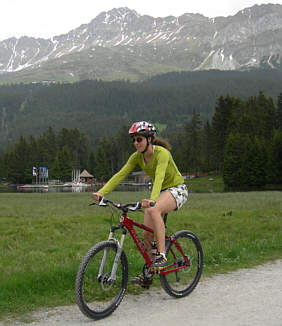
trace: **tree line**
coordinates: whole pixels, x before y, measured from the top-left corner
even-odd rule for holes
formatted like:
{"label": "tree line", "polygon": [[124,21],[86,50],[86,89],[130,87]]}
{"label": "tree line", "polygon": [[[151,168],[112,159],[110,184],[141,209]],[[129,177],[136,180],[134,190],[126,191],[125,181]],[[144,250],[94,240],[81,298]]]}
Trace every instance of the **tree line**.
{"label": "tree line", "polygon": [[[202,119],[201,114],[194,109],[192,111],[192,117],[172,131],[167,124],[161,124],[156,120],[152,122],[159,126],[160,136],[165,138],[171,143],[173,156],[181,172],[187,174],[196,174],[215,171],[223,175],[224,182],[227,189],[257,189],[269,184],[282,184],[282,92],[278,97],[277,105],[271,97],[266,97],[262,91],[256,96],[251,96],[245,100],[228,95],[219,97],[216,102],[214,113],[211,119]],[[97,180],[104,181],[120,169],[134,149],[128,134],[128,125],[121,125],[112,136],[102,136],[93,144],[90,138],[76,128],[70,129],[63,128],[57,132],[50,127],[38,137],[31,136],[27,137],[21,136],[17,143],[5,150],[0,151],[0,179],[15,183],[30,183],[32,179],[32,166],[43,166],[49,168],[49,179],[59,179],[63,181],[70,181],[72,168],[87,169]]]}
{"label": "tree line", "polygon": [[19,141],[8,149],[0,151],[0,179],[17,184],[28,183],[32,183],[32,168],[47,167],[49,179],[54,179],[63,181],[70,181],[72,176],[73,169],[85,169],[94,174],[97,179],[102,181],[109,178],[122,164],[128,157],[132,150],[132,145],[129,139],[127,127],[122,126],[115,136],[108,139],[101,137],[96,145],[91,146],[90,139],[77,129],[70,129],[62,128],[57,134],[51,126],[40,137],[36,138],[32,135],[27,138],[23,136],[20,137]]}
{"label": "tree line", "polygon": [[218,98],[212,119],[203,124],[199,114],[194,110],[192,120],[185,124],[184,129],[174,134],[172,139],[175,156],[181,171],[197,174],[201,171],[209,172],[216,171],[222,175],[226,189],[259,189],[268,184],[282,184],[282,93],[280,94],[276,105],[271,97],[266,97],[261,91],[258,96],[252,96],[245,100],[227,95]]}

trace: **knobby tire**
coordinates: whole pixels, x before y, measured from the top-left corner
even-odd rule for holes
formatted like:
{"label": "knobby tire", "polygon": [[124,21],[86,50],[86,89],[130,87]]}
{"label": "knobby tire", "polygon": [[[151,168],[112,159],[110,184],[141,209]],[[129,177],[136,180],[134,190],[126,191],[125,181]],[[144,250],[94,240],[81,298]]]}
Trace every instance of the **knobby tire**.
{"label": "knobby tire", "polygon": [[166,241],[166,254],[169,264],[168,270],[181,266],[186,267],[181,270],[164,275],[165,274],[160,273],[160,281],[163,288],[170,296],[177,298],[181,298],[191,293],[197,285],[201,276],[203,268],[203,251],[199,239],[191,231],[183,230],[176,233],[173,237],[180,245],[183,251],[190,263],[190,265],[186,263],[184,257],[171,240]]}
{"label": "knobby tire", "polygon": [[[127,287],[128,277],[128,260],[123,250],[121,254],[116,275],[117,277],[115,281],[111,282],[108,281],[109,277],[111,274],[113,263],[118,247],[116,243],[111,241],[105,241],[100,243],[99,243],[90,249],[83,259],[78,270],[75,283],[75,295],[77,304],[83,314],[92,319],[99,319],[104,318],[111,314],[119,305],[123,298]],[[98,279],[99,270],[105,250],[108,252],[107,257],[102,276]]]}

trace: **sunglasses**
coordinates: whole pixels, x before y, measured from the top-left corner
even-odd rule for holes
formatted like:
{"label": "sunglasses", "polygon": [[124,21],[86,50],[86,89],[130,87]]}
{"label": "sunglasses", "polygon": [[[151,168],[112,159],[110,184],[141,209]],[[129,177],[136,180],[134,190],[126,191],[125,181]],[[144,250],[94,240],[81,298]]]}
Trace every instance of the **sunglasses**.
{"label": "sunglasses", "polygon": [[134,144],[137,140],[137,144],[138,143],[142,142],[144,138],[140,137],[136,137],[135,139],[133,136],[132,141]]}

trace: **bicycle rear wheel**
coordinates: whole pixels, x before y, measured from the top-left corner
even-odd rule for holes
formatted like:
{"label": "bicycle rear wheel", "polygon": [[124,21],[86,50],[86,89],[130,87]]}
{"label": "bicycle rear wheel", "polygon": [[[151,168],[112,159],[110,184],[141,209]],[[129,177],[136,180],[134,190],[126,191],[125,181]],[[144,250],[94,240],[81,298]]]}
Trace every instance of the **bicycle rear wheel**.
{"label": "bicycle rear wheel", "polygon": [[183,254],[172,241],[167,241],[166,250],[167,259],[169,263],[169,267],[160,272],[160,277],[161,285],[168,294],[174,297],[179,298],[186,296],[194,290],[201,276],[203,267],[203,251],[199,239],[190,231],[183,230],[176,233],[173,237],[177,242],[182,250]]}
{"label": "bicycle rear wheel", "polygon": [[[112,270],[118,247],[117,244],[111,241],[105,241],[100,243],[99,243],[90,249],[82,261],[79,267],[76,278],[75,287],[75,293],[76,301],[81,311],[88,317],[94,319],[100,319],[109,315],[118,307],[124,296],[128,280],[128,262],[124,251],[122,251],[117,267],[115,280],[111,279]],[[102,261],[104,261],[104,268],[101,270]]]}

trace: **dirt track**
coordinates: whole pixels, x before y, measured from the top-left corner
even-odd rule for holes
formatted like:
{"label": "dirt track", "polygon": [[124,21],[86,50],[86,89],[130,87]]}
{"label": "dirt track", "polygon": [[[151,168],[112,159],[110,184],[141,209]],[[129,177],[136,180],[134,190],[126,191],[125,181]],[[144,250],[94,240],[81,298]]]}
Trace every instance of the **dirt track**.
{"label": "dirt track", "polygon": [[185,298],[176,300],[170,297],[161,289],[157,290],[153,289],[139,296],[126,295],[118,308],[110,317],[95,322],[82,315],[77,306],[64,307],[38,312],[33,314],[34,321],[28,325],[17,321],[9,324],[15,326],[31,325],[38,326],[87,326],[91,325],[104,326],[123,326],[174,325],[178,324],[198,326],[276,326],[282,326],[282,259],[273,263],[247,270],[247,269],[224,275],[220,275],[202,280],[194,292]]}

